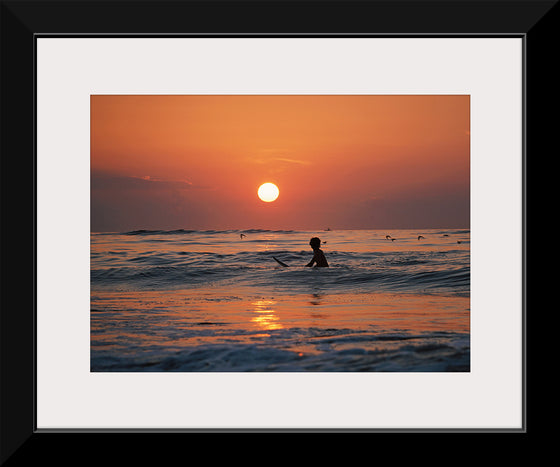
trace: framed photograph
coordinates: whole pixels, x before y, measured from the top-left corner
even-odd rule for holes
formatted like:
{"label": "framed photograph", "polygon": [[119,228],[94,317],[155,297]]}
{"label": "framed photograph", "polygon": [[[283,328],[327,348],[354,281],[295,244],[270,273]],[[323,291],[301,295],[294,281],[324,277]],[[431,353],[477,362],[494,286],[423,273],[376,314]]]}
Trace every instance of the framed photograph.
{"label": "framed photograph", "polygon": [[[30,442],[43,446],[73,434],[318,433],[527,433],[527,167],[533,143],[547,144],[549,123],[529,102],[538,102],[553,85],[544,57],[557,25],[557,2],[434,2],[290,3],[24,2],[2,2],[3,217],[12,217],[3,234],[2,393],[2,462],[28,459]],[[307,20],[324,11],[321,27]],[[27,294],[16,292],[22,281],[33,290]],[[26,265],[17,275],[13,264]]]}

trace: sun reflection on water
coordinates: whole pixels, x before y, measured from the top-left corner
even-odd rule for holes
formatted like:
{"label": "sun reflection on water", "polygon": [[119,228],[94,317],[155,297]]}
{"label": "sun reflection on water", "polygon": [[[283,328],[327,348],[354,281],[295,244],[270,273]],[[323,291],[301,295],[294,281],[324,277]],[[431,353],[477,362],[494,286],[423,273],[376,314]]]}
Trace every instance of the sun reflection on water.
{"label": "sun reflection on water", "polygon": [[279,318],[276,314],[276,311],[273,309],[276,302],[272,300],[258,300],[252,303],[254,309],[253,311],[259,315],[253,317],[251,321],[260,327],[266,330],[272,330],[283,329],[283,325],[279,322]]}

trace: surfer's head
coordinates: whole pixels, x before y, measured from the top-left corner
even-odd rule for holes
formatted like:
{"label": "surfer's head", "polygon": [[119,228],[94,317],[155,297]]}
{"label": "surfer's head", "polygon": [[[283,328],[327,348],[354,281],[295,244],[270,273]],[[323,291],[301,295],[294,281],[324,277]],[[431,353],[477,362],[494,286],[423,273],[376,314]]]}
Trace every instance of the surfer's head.
{"label": "surfer's head", "polygon": [[312,249],[317,249],[319,248],[321,244],[321,240],[317,237],[312,237],[314,238],[311,238],[309,243]]}

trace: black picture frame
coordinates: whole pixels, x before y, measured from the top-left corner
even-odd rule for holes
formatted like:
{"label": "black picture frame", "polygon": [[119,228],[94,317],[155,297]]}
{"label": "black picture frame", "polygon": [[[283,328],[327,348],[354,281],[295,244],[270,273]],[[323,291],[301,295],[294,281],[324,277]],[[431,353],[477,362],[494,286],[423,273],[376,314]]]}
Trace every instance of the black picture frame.
{"label": "black picture frame", "polygon": [[[535,371],[526,371],[533,361],[535,340],[528,333],[536,319],[527,312],[531,298],[546,295],[545,281],[528,276],[532,241],[537,239],[528,226],[534,211],[528,209],[553,199],[538,169],[547,163],[546,152],[555,151],[555,120],[542,111],[547,108],[557,108],[556,79],[550,64],[558,39],[558,1],[491,0],[487,1],[449,0],[445,1],[402,0],[382,1],[318,1],[296,2],[266,1],[32,1],[1,1],[1,83],[2,251],[2,284],[0,322],[0,462],[7,465],[26,465],[38,454],[43,461],[55,460],[60,464],[61,449],[76,442],[85,442],[89,452],[79,454],[91,461],[106,462],[107,443],[100,452],[94,447],[107,442],[119,452],[142,444],[147,436],[163,441],[170,452],[180,443],[192,443],[194,434],[217,433],[221,431],[123,430],[116,441],[110,431],[82,430],[59,432],[40,432],[36,429],[35,400],[36,223],[35,128],[35,40],[42,35],[128,37],[183,35],[206,37],[215,35],[228,36],[329,37],[333,36],[436,37],[459,36],[463,37],[516,36],[524,40],[524,151],[524,356],[524,420],[522,430],[453,430],[460,433],[500,433],[538,436],[541,427],[531,414],[537,411],[528,398],[536,389]],[[401,434],[398,430],[267,430],[272,433],[296,433]],[[143,459],[164,459],[151,450],[138,455]],[[243,430],[221,430],[231,435]],[[245,430],[251,434],[264,433],[260,430]],[[428,434],[431,430],[411,430]]]}

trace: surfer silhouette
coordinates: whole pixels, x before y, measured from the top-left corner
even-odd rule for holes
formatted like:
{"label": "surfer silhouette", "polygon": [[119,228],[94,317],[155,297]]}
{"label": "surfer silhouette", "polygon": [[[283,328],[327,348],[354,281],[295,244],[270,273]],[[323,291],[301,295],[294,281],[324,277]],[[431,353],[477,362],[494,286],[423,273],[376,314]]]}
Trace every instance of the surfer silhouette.
{"label": "surfer silhouette", "polygon": [[321,240],[317,237],[312,237],[309,243],[314,253],[312,260],[305,266],[310,267],[316,262],[316,267],[329,267],[328,263],[324,254],[322,250],[319,248],[321,244]]}

